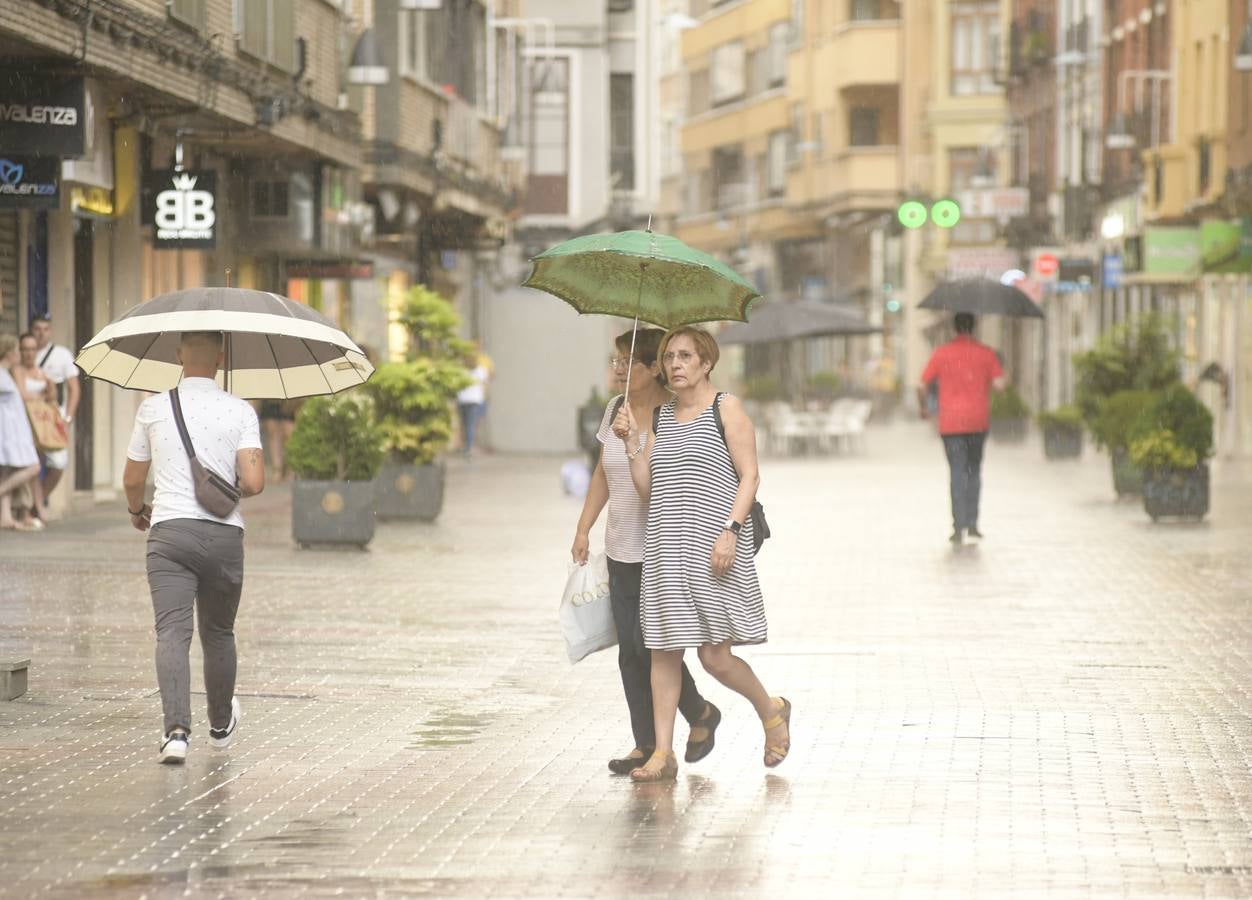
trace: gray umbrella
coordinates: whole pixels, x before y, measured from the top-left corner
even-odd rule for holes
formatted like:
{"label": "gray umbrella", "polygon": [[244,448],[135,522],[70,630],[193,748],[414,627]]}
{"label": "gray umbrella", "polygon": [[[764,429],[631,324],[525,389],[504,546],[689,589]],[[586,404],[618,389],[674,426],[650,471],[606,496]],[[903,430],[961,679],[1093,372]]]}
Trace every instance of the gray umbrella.
{"label": "gray umbrella", "polygon": [[718,335],[718,342],[724,344],[759,344],[813,337],[868,335],[882,332],[883,328],[870,323],[855,311],[830,304],[810,301],[766,303],[755,305],[748,312],[749,321],[743,324],[735,323],[724,328]]}
{"label": "gray umbrella", "polygon": [[1020,290],[1015,287],[987,279],[970,279],[946,282],[938,286],[919,304],[919,308],[955,312],[963,312],[979,315],[987,314],[1014,317],[1045,317],[1042,309]]}
{"label": "gray umbrella", "polygon": [[181,334],[188,331],[220,331],[226,335],[225,364],[218,377],[225,387],[240,397],[281,399],[336,393],[365,382],[374,369],[357,345],[329,319],[309,307],[273,293],[235,288],[208,287],[183,290],[159,296],[135,307],[105,327],[83,347],[75,362],[86,374],[131,389],[158,392],[177,386],[182,370],[175,357]]}

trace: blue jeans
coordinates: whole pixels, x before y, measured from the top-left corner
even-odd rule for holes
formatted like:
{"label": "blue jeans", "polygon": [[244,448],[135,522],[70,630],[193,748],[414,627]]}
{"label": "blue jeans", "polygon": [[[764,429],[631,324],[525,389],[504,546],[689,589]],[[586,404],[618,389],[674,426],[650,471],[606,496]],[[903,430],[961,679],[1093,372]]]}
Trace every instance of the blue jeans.
{"label": "blue jeans", "polygon": [[472,453],[478,423],[485,409],[485,403],[459,403],[458,408],[462,424],[463,436],[463,452],[467,457]]}
{"label": "blue jeans", "polygon": [[981,485],[981,468],[987,432],[943,435],[942,439],[950,468],[950,483],[953,529],[977,528]]}
{"label": "blue jeans", "polygon": [[[651,683],[651,651],[644,646],[639,620],[642,563],[622,563],[609,558],[610,602],[618,635],[619,667],[636,747],[643,749],[654,749],[656,745]],[[681,690],[678,709],[690,725],[696,724],[704,714],[706,702],[699,692],[685,662],[681,671]]]}

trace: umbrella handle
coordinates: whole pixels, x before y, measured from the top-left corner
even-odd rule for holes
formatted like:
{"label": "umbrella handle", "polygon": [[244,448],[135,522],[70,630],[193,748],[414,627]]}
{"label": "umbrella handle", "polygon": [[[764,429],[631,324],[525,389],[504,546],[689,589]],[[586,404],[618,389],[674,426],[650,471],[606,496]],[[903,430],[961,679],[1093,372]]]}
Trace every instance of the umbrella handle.
{"label": "umbrella handle", "polygon": [[639,320],[639,316],[641,312],[644,275],[648,264],[646,260],[641,265],[641,272],[637,300],[637,308],[633,326],[630,353],[628,359],[628,369],[623,404],[629,403],[630,378],[633,366]]}

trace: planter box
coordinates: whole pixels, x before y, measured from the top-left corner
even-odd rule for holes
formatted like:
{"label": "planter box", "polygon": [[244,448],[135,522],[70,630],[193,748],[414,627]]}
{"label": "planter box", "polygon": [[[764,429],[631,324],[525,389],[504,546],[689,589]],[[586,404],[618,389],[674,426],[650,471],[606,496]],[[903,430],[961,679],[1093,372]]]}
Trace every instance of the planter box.
{"label": "planter box", "polygon": [[1125,448],[1117,448],[1112,451],[1112,469],[1115,491],[1118,497],[1129,495],[1133,496],[1142,494],[1144,472],[1131,462],[1128,452]]}
{"label": "planter box", "polygon": [[990,423],[990,436],[994,441],[1009,443],[1020,443],[1024,441],[1028,433],[1029,424],[1027,418],[1015,418],[1013,419],[993,419]]}
{"label": "planter box", "polygon": [[24,694],[27,689],[27,676],[30,658],[0,658],[0,701],[11,701]]}
{"label": "planter box", "polygon": [[353,545],[363,548],[372,540],[375,530],[375,483],[371,481],[354,482],[342,481],[309,481],[297,479],[293,486],[292,513],[292,533],[297,544],[302,547],[316,544]]}
{"label": "planter box", "polygon": [[1166,469],[1145,471],[1143,482],[1143,496],[1145,509],[1154,522],[1163,517],[1202,518],[1209,512],[1210,490],[1209,467],[1204,463],[1193,469],[1174,470]]}
{"label": "planter box", "polygon": [[434,521],[439,515],[443,506],[445,475],[445,466],[442,461],[427,465],[385,464],[374,483],[376,488],[375,507],[379,519],[387,520],[407,520]]}
{"label": "planter box", "polygon": [[1048,427],[1043,427],[1043,439],[1045,458],[1050,460],[1069,459],[1075,459],[1081,457],[1083,445],[1083,433],[1080,429]]}

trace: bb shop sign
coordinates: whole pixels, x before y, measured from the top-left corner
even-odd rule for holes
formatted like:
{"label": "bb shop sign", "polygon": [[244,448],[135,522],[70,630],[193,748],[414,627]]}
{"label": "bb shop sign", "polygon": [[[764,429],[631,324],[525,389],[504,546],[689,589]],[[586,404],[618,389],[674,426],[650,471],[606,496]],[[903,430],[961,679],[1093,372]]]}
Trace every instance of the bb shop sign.
{"label": "bb shop sign", "polygon": [[64,79],[37,78],[29,74],[0,70],[0,133],[5,151],[13,154],[79,158],[84,153],[86,108],[84,82],[82,78]]}
{"label": "bb shop sign", "polygon": [[147,200],[144,219],[153,225],[154,245],[156,249],[211,249],[215,247],[217,230],[216,177],[214,172],[185,170],[149,173],[145,193]]}

